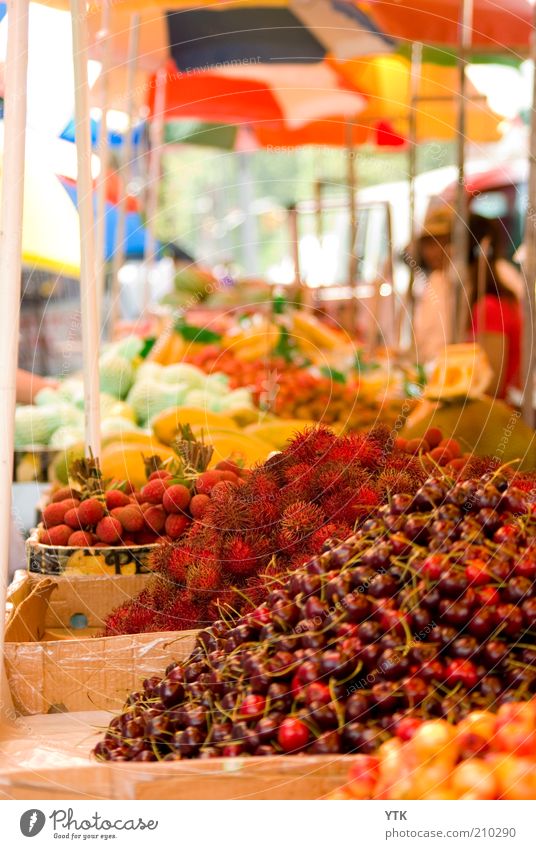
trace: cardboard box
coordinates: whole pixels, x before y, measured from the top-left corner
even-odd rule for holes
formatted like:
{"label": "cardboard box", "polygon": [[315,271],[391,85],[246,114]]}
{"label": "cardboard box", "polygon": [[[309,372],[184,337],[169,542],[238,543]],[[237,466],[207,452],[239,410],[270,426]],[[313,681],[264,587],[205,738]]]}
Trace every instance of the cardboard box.
{"label": "cardboard box", "polygon": [[155,674],[162,674],[169,662],[186,658],[194,647],[196,631],[154,633],[112,637],[99,637],[107,613],[142,590],[150,576],[144,575],[122,576],[93,576],[61,575],[53,577],[26,574],[19,575],[8,591],[9,610],[6,630],[5,661],[8,680],[15,708],[23,715],[42,714],[67,711],[100,710],[119,710],[130,692],[138,689],[143,678]]}

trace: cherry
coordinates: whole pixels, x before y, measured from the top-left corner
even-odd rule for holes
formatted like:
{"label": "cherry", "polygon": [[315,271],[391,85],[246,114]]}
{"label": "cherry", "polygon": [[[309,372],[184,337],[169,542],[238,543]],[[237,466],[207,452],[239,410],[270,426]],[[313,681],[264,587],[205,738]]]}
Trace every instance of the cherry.
{"label": "cherry", "polygon": [[308,684],[305,690],[305,700],[308,705],[314,702],[318,704],[326,705],[333,701],[329,687],[325,684],[320,682],[314,682],[309,684]]}
{"label": "cherry", "polygon": [[312,702],[309,706],[309,717],[321,728],[336,728],[338,725],[338,717],[337,712],[334,706],[330,704],[326,705],[319,702]]}
{"label": "cherry", "polygon": [[244,754],[244,747],[240,743],[234,742],[235,743],[230,743],[224,746],[222,752],[223,757],[237,757]]}
{"label": "cherry", "polygon": [[232,725],[229,721],[225,722],[217,722],[212,725],[210,736],[211,742],[218,744],[230,740]]}
{"label": "cherry", "polygon": [[450,654],[456,658],[467,659],[471,659],[475,660],[479,651],[479,645],[476,639],[471,636],[463,636],[454,640],[449,649]]}
{"label": "cherry", "polygon": [[536,599],[534,596],[523,601],[521,605],[521,610],[522,612],[524,625],[528,628],[534,628],[536,625]]}
{"label": "cherry", "polygon": [[411,740],[422,723],[422,720],[415,717],[407,716],[400,719],[396,724],[396,736],[405,742]]}
{"label": "cherry", "polygon": [[409,667],[409,662],[407,658],[401,655],[399,651],[389,648],[384,651],[380,657],[378,667],[383,677],[387,680],[397,680],[403,677],[407,674]]}
{"label": "cherry", "polygon": [[484,661],[490,668],[493,668],[502,663],[502,662],[508,653],[508,645],[501,640],[491,640],[482,645],[481,654]]}
{"label": "cherry", "polygon": [[434,581],[439,579],[443,572],[444,572],[446,563],[444,555],[438,554],[433,554],[424,559],[420,567],[422,574]]}
{"label": "cherry", "polygon": [[466,560],[465,573],[467,580],[472,586],[477,587],[489,583],[490,579],[490,575],[487,568],[487,563],[480,559],[475,559],[467,561]]}
{"label": "cherry", "polygon": [[370,712],[370,703],[366,694],[357,692],[350,695],[346,702],[345,709],[345,721],[350,722],[364,718]]}
{"label": "cherry", "polygon": [[341,605],[346,612],[348,619],[351,623],[362,623],[370,613],[370,602],[362,595],[354,593],[349,593],[342,598]]}
{"label": "cherry", "polygon": [[429,688],[423,679],[418,677],[411,677],[404,679],[402,684],[409,706],[413,707],[421,703],[426,698],[429,693]]}
{"label": "cherry", "polygon": [[478,678],[476,666],[472,661],[464,659],[455,659],[448,663],[445,670],[447,683],[452,685],[460,683],[468,689],[474,688],[478,682]]}
{"label": "cherry", "polygon": [[523,613],[521,609],[511,604],[502,604],[497,607],[497,617],[502,626],[501,633],[511,637],[518,637],[523,628]]}
{"label": "cherry", "polygon": [[313,754],[338,754],[341,750],[341,739],[338,732],[333,730],[324,732],[320,735],[308,749]]}
{"label": "cherry", "polygon": [[277,739],[282,750],[286,753],[297,751],[305,747],[309,741],[310,737],[310,732],[308,728],[301,720],[288,717],[280,724]]}
{"label": "cherry", "polygon": [[462,599],[455,601],[448,599],[443,599],[438,606],[442,621],[454,626],[461,627],[467,624],[471,617],[471,607],[467,602]]}
{"label": "cherry", "polygon": [[257,723],[254,730],[262,744],[270,743],[272,741],[277,737],[278,730],[283,718],[283,714],[274,713],[260,719]]}
{"label": "cherry", "polygon": [[374,644],[382,637],[382,629],[379,623],[372,620],[368,620],[360,624],[358,630],[358,635],[362,642],[366,644]]}
{"label": "cherry", "polygon": [[445,595],[452,598],[458,598],[464,593],[468,585],[467,579],[463,573],[458,573],[450,570],[443,573],[438,580],[438,589]]}
{"label": "cherry", "polygon": [[494,629],[496,622],[496,614],[494,610],[485,607],[474,612],[468,626],[470,633],[476,637],[482,639],[487,637]]}
{"label": "cherry", "polygon": [[183,684],[179,681],[168,680],[164,679],[158,687],[158,696],[165,708],[170,708],[178,704],[183,700],[185,691]]}
{"label": "cherry", "polygon": [[344,727],[343,734],[343,743],[345,751],[354,752],[358,751],[364,754],[371,754],[376,751],[381,741],[378,730],[374,728],[369,728],[358,722],[351,722]]}
{"label": "cherry", "polygon": [[246,696],[239,707],[238,714],[240,717],[249,719],[251,718],[255,718],[262,715],[265,709],[266,703],[266,699],[261,695],[255,694],[251,694]]}
{"label": "cherry", "polygon": [[518,576],[512,578],[508,581],[503,593],[506,600],[514,604],[518,603],[526,597],[531,596],[533,591],[533,586],[532,582],[528,577]]}
{"label": "cherry", "polygon": [[533,581],[536,579],[536,559],[533,554],[529,554],[522,557],[516,564],[514,568],[515,574]]}
{"label": "cherry", "polygon": [[389,681],[382,681],[372,686],[371,691],[371,695],[373,702],[381,712],[386,712],[391,710],[401,703],[401,695],[398,691],[397,684]]}
{"label": "cherry", "polygon": [[188,727],[182,731],[179,731],[174,734],[170,744],[172,748],[176,751],[183,757],[191,757],[197,753],[204,741],[204,735],[198,728]]}

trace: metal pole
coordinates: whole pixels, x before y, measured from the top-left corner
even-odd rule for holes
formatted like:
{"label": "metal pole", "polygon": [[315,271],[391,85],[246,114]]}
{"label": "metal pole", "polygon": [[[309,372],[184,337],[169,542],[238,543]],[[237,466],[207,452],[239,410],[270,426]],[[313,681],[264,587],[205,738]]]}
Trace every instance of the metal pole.
{"label": "metal pole", "polygon": [[84,390],[85,432],[86,451],[96,457],[100,456],[99,335],[100,323],[97,308],[97,286],[94,241],[93,190],[91,167],[91,146],[89,92],[87,73],[88,56],[87,45],[86,7],[84,0],[71,0],[75,94],[75,133],[77,157],[77,191],[80,226],[80,287]]}
{"label": "metal pole", "polygon": [[411,50],[411,58],[409,102],[409,147],[408,151],[409,179],[409,231],[410,237],[409,241],[410,257],[409,265],[410,273],[408,285],[407,304],[410,320],[412,320],[414,307],[413,290],[415,277],[416,237],[416,200],[415,181],[417,174],[417,128],[419,93],[421,79],[422,57],[422,43],[413,42]]}
{"label": "metal pole", "polygon": [[[4,420],[0,451],[0,488],[1,498],[0,521],[0,543],[2,570],[0,585],[0,609],[2,616],[0,627],[0,658],[3,658],[4,642],[4,616],[9,569],[9,547],[11,532],[11,505],[14,449],[14,426],[21,284],[22,229],[23,211],[28,49],[28,0],[7,0],[7,51],[5,69],[5,131],[1,204],[1,221],[0,244],[2,260],[2,273],[0,291],[0,401]],[[0,676],[0,713],[7,713],[10,698],[5,675]]]}
{"label": "metal pole", "polygon": [[105,222],[106,214],[106,180],[108,168],[108,140],[107,121],[109,90],[110,47],[110,0],[102,0],[101,27],[99,38],[101,45],[101,83],[100,98],[101,118],[98,149],[100,164],[100,171],[96,186],[97,202],[95,241],[97,288],[97,304],[98,316],[102,322],[102,304],[105,290],[106,268]]}
{"label": "metal pole", "polygon": [[358,259],[356,252],[357,246],[357,218],[356,195],[356,183],[354,163],[353,124],[350,120],[346,122],[347,178],[349,202],[349,250],[348,273],[348,285],[351,289],[352,295],[351,330],[356,331],[359,313],[358,304],[358,287],[357,283]]}
{"label": "metal pole", "polygon": [[129,50],[127,68],[127,83],[128,101],[127,105],[128,121],[128,130],[124,144],[124,156],[120,171],[120,183],[121,195],[117,213],[117,224],[115,238],[114,252],[112,262],[112,283],[110,313],[111,317],[111,335],[120,317],[120,285],[119,276],[120,270],[124,263],[126,251],[126,220],[128,192],[132,177],[134,154],[135,112],[136,108],[135,93],[135,80],[137,67],[139,48],[140,14],[135,14],[131,16],[129,39]]}
{"label": "metal pole", "polygon": [[151,127],[151,147],[149,161],[148,188],[147,193],[147,232],[145,250],[145,260],[144,293],[143,302],[144,312],[147,312],[150,302],[150,273],[156,261],[157,255],[156,220],[158,209],[158,189],[161,173],[161,160],[164,141],[167,71],[163,68],[157,71],[155,89],[155,100],[153,121]]}
{"label": "metal pole", "polygon": [[466,116],[466,98],[467,84],[466,71],[472,40],[473,14],[473,0],[462,0],[460,23],[460,40],[457,60],[458,74],[458,84],[457,103],[458,107],[457,124],[457,160],[458,176],[456,200],[456,210],[453,228],[453,271],[456,296],[453,307],[453,340],[457,342],[463,337],[470,294],[467,290],[468,282],[468,250],[469,244],[468,221],[468,200],[465,183]]}
{"label": "metal pole", "polygon": [[248,152],[238,152],[239,191],[240,204],[245,217],[241,228],[242,234],[242,255],[245,273],[248,277],[259,273],[258,260],[258,238],[256,220],[252,208],[254,200],[254,192],[250,158]]}
{"label": "metal pole", "polygon": [[529,159],[530,165],[528,189],[528,198],[524,237],[525,255],[523,268],[526,284],[526,290],[523,305],[524,314],[522,355],[523,355],[522,407],[523,419],[529,426],[534,427],[534,376],[536,368],[535,336],[536,330],[536,296],[535,292],[536,272],[536,154],[536,5],[534,11],[534,20],[531,43],[531,57],[533,64],[533,101],[531,113]]}

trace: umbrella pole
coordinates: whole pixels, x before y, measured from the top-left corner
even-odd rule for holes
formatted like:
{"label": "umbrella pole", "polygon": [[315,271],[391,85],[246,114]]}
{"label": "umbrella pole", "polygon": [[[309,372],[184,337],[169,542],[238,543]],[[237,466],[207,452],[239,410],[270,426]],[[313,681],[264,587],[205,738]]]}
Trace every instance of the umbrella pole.
{"label": "umbrella pole", "polygon": [[112,262],[112,285],[110,310],[111,316],[111,334],[113,338],[117,324],[121,317],[120,300],[120,272],[125,260],[126,252],[126,221],[128,192],[132,177],[134,153],[135,113],[135,80],[138,60],[139,46],[140,14],[135,14],[131,17],[129,37],[129,52],[127,66],[127,82],[128,102],[127,106],[128,122],[128,131],[125,137],[123,162],[119,169],[121,194],[117,212],[117,221]]}
{"label": "umbrella pole", "polygon": [[97,287],[97,312],[101,322],[103,321],[102,306],[104,297],[106,276],[106,246],[105,242],[106,206],[106,180],[109,162],[107,121],[109,90],[110,47],[109,43],[110,27],[110,0],[103,0],[101,16],[101,30],[99,34],[102,49],[101,54],[101,117],[98,149],[100,164],[100,171],[97,183],[97,206],[95,240]]}
{"label": "umbrella pole", "polygon": [[91,452],[97,458],[100,454],[99,347],[99,336],[100,324],[97,308],[97,287],[94,240],[93,193],[91,166],[91,147],[89,89],[87,75],[88,54],[87,49],[86,8],[84,0],[71,0],[71,9],[75,94],[75,134],[77,157],[77,191],[80,228],[80,274],[81,330],[82,339],[86,452]]}
{"label": "umbrella pole", "polygon": [[453,306],[453,341],[458,342],[463,338],[467,304],[470,294],[467,289],[468,283],[468,250],[469,244],[468,221],[468,200],[465,182],[466,122],[466,94],[467,88],[466,67],[468,63],[468,57],[472,42],[473,12],[473,0],[462,0],[460,23],[460,40],[457,60],[458,74],[458,82],[457,105],[458,109],[457,124],[457,165],[458,173],[455,216],[453,228],[453,270],[456,294]]}
{"label": "umbrella pole", "polygon": [[[28,0],[7,0],[7,52],[5,70],[5,105],[4,178],[2,182],[0,244],[2,256],[2,283],[0,291],[0,397],[4,419],[2,438],[0,442],[0,491],[2,495],[0,515],[0,541],[3,573],[0,580],[0,609],[2,616],[0,627],[0,657],[4,657],[4,615],[9,565],[9,547],[11,532],[11,505],[14,447],[14,417],[16,398],[16,372],[17,368],[21,279],[22,234],[24,178],[28,44]],[[11,700],[2,664],[2,674],[0,678],[0,714],[9,721]]]}
{"label": "umbrella pole", "polygon": [[161,165],[162,151],[165,141],[164,137],[167,71],[163,68],[157,72],[156,79],[154,109],[154,115],[150,135],[151,147],[149,157],[148,182],[146,205],[147,223],[147,231],[145,245],[145,264],[143,305],[144,313],[148,310],[151,299],[150,280],[150,274],[155,264],[157,256],[156,221],[158,209],[158,190],[161,173]]}
{"label": "umbrella pole", "polygon": [[531,43],[531,58],[534,66],[533,83],[533,101],[531,113],[529,160],[530,164],[528,191],[528,198],[524,237],[525,257],[523,264],[523,268],[526,284],[526,289],[523,305],[524,318],[523,325],[522,353],[523,361],[522,376],[522,409],[523,419],[530,427],[534,427],[534,376],[536,368],[535,336],[536,332],[536,295],[535,291],[536,273],[536,234],[534,228],[534,211],[536,207],[536,5],[534,11],[534,20]]}
{"label": "umbrella pole", "polygon": [[358,317],[359,313],[358,304],[358,285],[357,281],[358,259],[356,254],[357,244],[357,218],[356,195],[356,183],[354,163],[353,126],[352,121],[347,121],[346,126],[347,177],[349,205],[349,250],[348,273],[348,285],[351,291],[352,305],[350,320],[351,324],[350,332],[357,332]]}
{"label": "umbrella pole", "polygon": [[409,178],[409,232],[410,236],[409,243],[410,256],[409,261],[409,277],[407,295],[407,307],[410,319],[412,322],[414,311],[414,295],[416,244],[416,190],[415,181],[417,173],[417,123],[422,60],[422,44],[413,41],[411,51],[411,67],[410,74],[409,148],[408,152]]}

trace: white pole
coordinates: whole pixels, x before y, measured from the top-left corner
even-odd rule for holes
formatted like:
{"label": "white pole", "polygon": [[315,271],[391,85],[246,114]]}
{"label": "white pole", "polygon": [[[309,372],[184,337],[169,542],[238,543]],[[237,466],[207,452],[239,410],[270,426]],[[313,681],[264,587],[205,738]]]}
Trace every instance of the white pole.
{"label": "white pole", "polygon": [[164,143],[166,92],[166,84],[167,74],[165,69],[160,69],[157,73],[156,80],[154,114],[151,129],[151,141],[146,208],[147,220],[147,231],[145,251],[144,297],[143,301],[144,313],[147,313],[151,298],[150,287],[150,274],[155,264],[157,255],[156,220],[158,209],[158,189],[160,178],[162,151]]}
{"label": "white pole", "polygon": [[136,108],[135,91],[135,83],[139,49],[140,15],[135,13],[131,18],[130,25],[129,51],[127,66],[127,83],[128,101],[127,105],[128,123],[128,131],[125,138],[123,163],[120,169],[120,187],[121,195],[117,213],[117,223],[112,267],[111,316],[111,330],[112,336],[117,323],[121,316],[120,303],[120,286],[119,275],[125,259],[126,251],[126,221],[128,192],[132,177],[134,154],[135,112]]}
{"label": "white pole", "polygon": [[457,60],[458,68],[458,92],[457,97],[458,109],[457,132],[457,158],[458,178],[455,215],[453,229],[453,249],[455,288],[456,295],[453,308],[453,339],[447,341],[460,341],[464,332],[470,294],[467,289],[468,283],[468,253],[469,243],[468,220],[468,200],[465,182],[466,113],[466,104],[467,80],[466,71],[472,40],[473,16],[473,0],[462,0],[460,23],[460,40]]}
{"label": "white pole", "polygon": [[526,288],[523,304],[523,348],[522,389],[523,393],[522,410],[524,421],[534,428],[534,379],[536,367],[536,353],[535,349],[536,329],[536,295],[535,291],[536,277],[536,233],[534,227],[534,213],[536,209],[536,4],[534,10],[534,24],[532,33],[531,56],[533,63],[533,103],[531,113],[529,160],[530,164],[527,211],[525,222],[525,230],[524,239],[525,255],[523,266]]}
{"label": "white pole", "polygon": [[[2,260],[0,294],[0,400],[4,423],[0,447],[0,549],[2,560],[0,587],[0,659],[4,653],[4,616],[9,563],[9,544],[11,533],[11,496],[14,448],[14,415],[16,399],[16,375],[18,355],[19,313],[21,286],[22,225],[23,213],[27,78],[28,44],[28,0],[7,0],[7,52],[5,68],[5,129],[1,207],[0,247]],[[3,675],[0,680],[0,712],[5,713],[10,700],[9,695],[3,693],[7,685]]]}
{"label": "white pole", "polygon": [[97,183],[97,206],[95,240],[97,286],[97,313],[102,323],[103,319],[102,304],[105,290],[106,268],[106,242],[105,238],[106,200],[106,181],[108,166],[108,140],[107,121],[109,90],[110,42],[110,0],[102,0],[101,27],[99,38],[101,45],[101,81],[100,100],[101,116],[98,151],[99,151],[100,171]]}
{"label": "white pole", "polygon": [[240,204],[245,217],[241,227],[242,247],[242,260],[246,276],[253,276],[259,273],[258,254],[258,243],[257,222],[254,211],[252,208],[255,200],[255,190],[249,152],[239,152],[236,154],[238,161],[239,187]]}
{"label": "white pole", "polygon": [[92,194],[90,116],[87,70],[88,55],[87,50],[86,5],[84,0],[71,0],[75,94],[75,132],[77,155],[77,193],[80,224],[81,260],[80,286],[85,418],[85,433],[86,451],[100,457],[100,412],[99,389],[99,357],[100,325],[97,307],[97,287],[94,242],[94,228]]}

